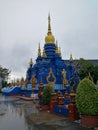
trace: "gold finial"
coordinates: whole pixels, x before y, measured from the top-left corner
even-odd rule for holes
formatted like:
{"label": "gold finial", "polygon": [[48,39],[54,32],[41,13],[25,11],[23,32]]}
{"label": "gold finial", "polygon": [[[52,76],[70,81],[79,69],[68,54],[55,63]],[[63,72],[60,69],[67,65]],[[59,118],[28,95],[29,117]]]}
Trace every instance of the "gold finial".
{"label": "gold finial", "polygon": [[59,53],[60,57],[62,57],[61,52],[61,48],[59,46]]}
{"label": "gold finial", "polygon": [[54,44],[55,40],[54,36],[52,35],[51,28],[50,19],[51,21],[50,17],[50,13],[48,16],[48,32],[46,37],[45,38],[45,42],[48,43]]}
{"label": "gold finial", "polygon": [[12,86],[14,86],[14,82],[12,80],[11,85]]}
{"label": "gold finial", "polygon": [[27,86],[27,79],[25,79],[23,84],[26,89]]}
{"label": "gold finial", "polygon": [[59,54],[58,46],[58,42],[56,40],[56,46],[55,53],[58,54]]}
{"label": "gold finial", "polygon": [[21,87],[24,83],[24,78],[22,77],[20,81],[20,85]]}
{"label": "gold finial", "polygon": [[48,31],[47,35],[52,34],[51,31],[51,27],[50,22],[51,18],[50,20],[50,13],[48,16]]}
{"label": "gold finial", "polygon": [[18,87],[19,85],[19,79],[17,79],[16,84]]}
{"label": "gold finial", "polygon": [[43,50],[43,55],[44,59],[46,56],[47,58],[45,50]]}
{"label": "gold finial", "polygon": [[32,65],[33,65],[32,59],[31,57],[29,64]]}
{"label": "gold finial", "polygon": [[13,85],[13,86],[17,85],[15,84],[15,80],[14,78]]}
{"label": "gold finial", "polygon": [[70,61],[74,60],[73,59],[72,54],[70,54]]}
{"label": "gold finial", "polygon": [[39,42],[38,52],[38,56],[41,56],[41,53],[40,44]]}

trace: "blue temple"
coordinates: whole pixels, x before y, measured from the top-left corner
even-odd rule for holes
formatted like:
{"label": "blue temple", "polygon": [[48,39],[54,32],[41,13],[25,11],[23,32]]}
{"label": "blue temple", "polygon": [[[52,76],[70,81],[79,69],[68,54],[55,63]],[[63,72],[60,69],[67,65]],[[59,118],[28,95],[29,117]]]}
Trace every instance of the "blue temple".
{"label": "blue temple", "polygon": [[64,80],[68,81],[67,82],[68,85],[71,81],[73,78],[74,83],[77,82],[76,69],[75,69],[72,57],[72,55],[70,56],[70,60],[67,61],[62,59],[60,47],[59,49],[58,45],[57,40],[55,44],[55,39],[53,35],[52,36],[50,21],[50,16],[48,16],[48,32],[46,37],[45,38],[45,43],[43,49],[43,54],[41,54],[40,44],[39,43],[38,53],[38,57],[36,59],[36,63],[34,64],[33,65],[31,60],[29,67],[27,71],[27,82],[29,85],[33,75],[36,79],[36,89],[37,91],[40,83],[41,78],[44,85],[44,86],[48,84],[50,83],[48,82],[54,82],[54,89],[56,90],[60,90],[64,89]]}
{"label": "blue temple", "polygon": [[24,95],[30,95],[32,92],[37,93],[38,93],[40,86],[41,82],[44,86],[49,85],[54,86],[52,87],[55,91],[61,90],[62,92],[66,91],[69,93],[70,93],[71,87],[76,88],[78,84],[79,80],[78,78],[79,76],[79,70],[76,65],[75,67],[74,61],[72,57],[72,55],[70,55],[70,59],[68,60],[66,60],[62,59],[61,50],[58,46],[58,42],[57,42],[52,34],[51,29],[50,18],[50,14],[48,17],[48,30],[47,34],[45,38],[45,43],[44,45],[42,55],[41,52],[40,44],[39,43],[38,50],[38,56],[37,56],[35,64],[33,64],[32,59],[32,57],[30,60],[29,67],[27,70],[26,74],[26,78],[24,81],[23,77],[20,82],[20,84],[18,80],[16,84],[14,84],[12,83],[11,87],[3,88],[2,91],[4,95],[15,95],[19,94]]}

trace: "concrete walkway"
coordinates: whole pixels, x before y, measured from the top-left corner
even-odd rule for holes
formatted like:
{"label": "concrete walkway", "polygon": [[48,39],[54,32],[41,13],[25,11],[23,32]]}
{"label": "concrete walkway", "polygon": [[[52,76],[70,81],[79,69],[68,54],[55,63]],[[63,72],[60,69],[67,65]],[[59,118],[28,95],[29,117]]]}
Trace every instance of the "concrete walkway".
{"label": "concrete walkway", "polygon": [[[44,111],[36,109],[36,105],[37,103],[23,101],[21,100],[17,100],[17,98],[10,97],[6,98],[2,97],[0,99],[1,105],[0,109],[1,113],[1,117],[2,115],[6,115],[7,109],[8,104],[5,108],[4,105],[4,104],[9,103],[9,106],[11,106],[15,113],[10,113],[12,114],[10,115],[17,113],[16,109],[17,110],[21,110],[23,115],[24,115],[25,121],[26,121],[26,125],[30,127],[30,129],[28,130],[95,130],[91,128],[88,128],[80,126],[80,124],[78,120],[77,122],[68,120],[66,117],[54,114],[55,113],[51,113],[48,111]],[[7,115],[5,119],[8,118]],[[98,128],[95,129],[98,130]],[[14,120],[15,122],[15,117]],[[12,110],[10,111],[12,112]],[[9,118],[10,120],[10,117]],[[12,126],[12,123],[11,124]],[[24,126],[23,127],[24,129]]]}
{"label": "concrete walkway", "polygon": [[37,126],[38,130],[94,130],[93,128],[89,128],[83,127],[80,125],[79,121],[71,121],[66,118],[62,116],[51,113],[49,112],[41,111],[37,113],[33,113],[30,115],[30,119],[33,123],[33,124]]}

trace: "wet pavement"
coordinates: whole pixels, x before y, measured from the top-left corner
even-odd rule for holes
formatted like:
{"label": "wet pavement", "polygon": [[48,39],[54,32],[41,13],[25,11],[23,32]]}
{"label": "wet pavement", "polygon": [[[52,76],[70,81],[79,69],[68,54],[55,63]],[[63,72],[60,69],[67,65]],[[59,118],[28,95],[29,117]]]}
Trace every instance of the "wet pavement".
{"label": "wet pavement", "polygon": [[49,112],[50,111],[44,111],[36,109],[36,107],[37,103],[33,103],[32,101],[27,101],[19,100],[18,98],[12,97],[4,97],[0,96],[0,130],[95,130],[91,128],[88,128],[80,126],[79,121],[70,121],[64,117],[62,116],[57,115]]}
{"label": "wet pavement", "polygon": [[71,121],[66,118],[62,116],[51,113],[47,111],[48,112],[43,111],[45,112],[41,111],[39,115],[36,116],[35,114],[31,114],[29,118],[33,123],[33,124],[37,125],[38,130],[51,130],[49,129],[56,130],[93,130],[95,129],[87,128],[80,126],[79,121]]}

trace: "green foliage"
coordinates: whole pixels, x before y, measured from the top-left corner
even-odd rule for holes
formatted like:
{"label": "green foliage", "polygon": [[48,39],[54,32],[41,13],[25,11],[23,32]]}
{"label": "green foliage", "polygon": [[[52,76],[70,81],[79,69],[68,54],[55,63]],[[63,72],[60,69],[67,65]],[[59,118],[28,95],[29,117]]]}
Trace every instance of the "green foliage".
{"label": "green foliage", "polygon": [[89,74],[89,72],[92,77],[95,84],[98,79],[98,66],[93,64],[92,62],[85,60],[81,58],[80,59],[76,61],[75,65],[78,66],[79,66],[79,76],[81,80],[85,78],[86,76],[87,78]]}
{"label": "green foliage", "polygon": [[84,79],[82,78],[87,77],[89,73],[92,74],[93,69],[94,65],[90,62],[86,60],[82,59],[78,60],[80,61],[77,61],[80,66],[80,79]]}
{"label": "green foliage", "polygon": [[0,77],[2,80],[2,85],[4,88],[7,84],[7,82],[10,72],[7,68],[4,68],[0,66]]}
{"label": "green foliage", "polygon": [[98,66],[94,66],[93,77],[93,78],[95,85],[98,79]]}
{"label": "green foliage", "polygon": [[87,78],[84,78],[79,84],[77,89],[76,92],[76,104],[79,112],[84,115],[98,115],[98,90],[93,82]]}
{"label": "green foliage", "polygon": [[44,86],[44,88],[42,98],[42,103],[45,105],[49,105],[51,100],[52,87],[52,86],[47,85],[49,86]]}

